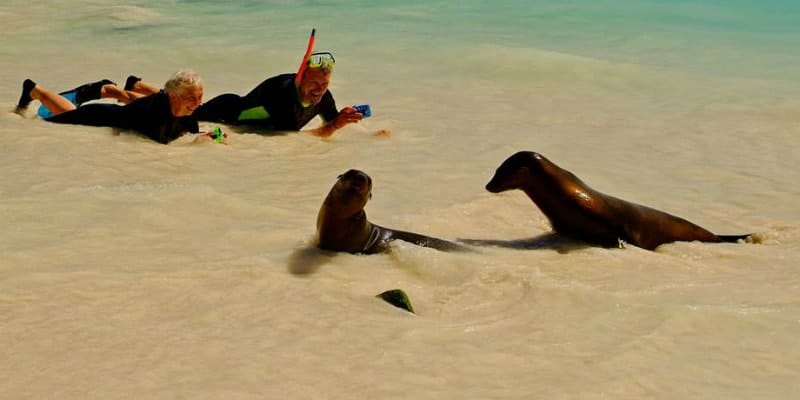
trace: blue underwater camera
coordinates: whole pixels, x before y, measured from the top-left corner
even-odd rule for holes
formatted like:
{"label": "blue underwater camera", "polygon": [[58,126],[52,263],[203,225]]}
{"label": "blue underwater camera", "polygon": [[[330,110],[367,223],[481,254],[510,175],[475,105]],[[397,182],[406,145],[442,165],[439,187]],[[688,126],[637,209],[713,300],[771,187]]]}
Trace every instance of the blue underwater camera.
{"label": "blue underwater camera", "polygon": [[363,118],[367,118],[371,116],[372,115],[370,106],[367,104],[362,104],[360,105],[354,105],[353,108],[357,111],[363,115]]}

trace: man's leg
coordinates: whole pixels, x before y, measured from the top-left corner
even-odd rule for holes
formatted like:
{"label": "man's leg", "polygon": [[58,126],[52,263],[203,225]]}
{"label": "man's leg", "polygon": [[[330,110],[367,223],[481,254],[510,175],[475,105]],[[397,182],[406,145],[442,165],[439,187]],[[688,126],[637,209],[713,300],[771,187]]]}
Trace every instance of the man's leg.
{"label": "man's leg", "polygon": [[131,75],[126,79],[126,83],[124,87],[124,90],[144,95],[148,95],[157,93],[161,90],[159,88],[144,82],[143,82],[141,78],[133,75]]}
{"label": "man's leg", "polygon": [[66,98],[55,92],[47,89],[27,78],[23,84],[22,94],[18,103],[17,110],[19,112],[26,109],[29,104],[32,100],[38,100],[54,115],[75,109],[76,105]]}

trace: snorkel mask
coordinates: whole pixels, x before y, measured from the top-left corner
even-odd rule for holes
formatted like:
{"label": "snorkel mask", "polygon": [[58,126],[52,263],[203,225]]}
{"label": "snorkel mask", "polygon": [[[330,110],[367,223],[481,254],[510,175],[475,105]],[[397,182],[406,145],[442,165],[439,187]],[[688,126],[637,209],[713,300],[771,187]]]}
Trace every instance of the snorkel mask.
{"label": "snorkel mask", "polygon": [[326,52],[312,53],[315,41],[316,28],[313,28],[308,43],[307,49],[298,69],[295,80],[296,85],[299,85],[306,70],[310,68],[320,68],[328,70],[331,70],[335,64],[335,60],[333,56],[330,52]]}
{"label": "snorkel mask", "polygon": [[335,59],[330,52],[321,52],[317,53],[314,53],[309,56],[307,64],[307,68],[315,69],[316,68],[330,70],[334,67],[335,63]]}

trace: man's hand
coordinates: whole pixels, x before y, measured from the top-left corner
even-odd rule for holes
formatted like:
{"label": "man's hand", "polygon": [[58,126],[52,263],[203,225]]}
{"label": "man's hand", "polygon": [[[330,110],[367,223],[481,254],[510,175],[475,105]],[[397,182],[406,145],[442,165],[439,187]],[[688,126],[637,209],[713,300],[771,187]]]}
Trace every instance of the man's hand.
{"label": "man's hand", "polygon": [[329,137],[337,130],[342,128],[348,124],[359,122],[364,116],[352,107],[344,107],[332,121],[326,123],[318,128],[311,130],[310,133],[316,136],[325,137]]}
{"label": "man's hand", "polygon": [[337,129],[340,129],[348,124],[352,123],[356,123],[363,119],[363,115],[356,110],[352,107],[344,107],[339,113],[336,118],[332,121]]}

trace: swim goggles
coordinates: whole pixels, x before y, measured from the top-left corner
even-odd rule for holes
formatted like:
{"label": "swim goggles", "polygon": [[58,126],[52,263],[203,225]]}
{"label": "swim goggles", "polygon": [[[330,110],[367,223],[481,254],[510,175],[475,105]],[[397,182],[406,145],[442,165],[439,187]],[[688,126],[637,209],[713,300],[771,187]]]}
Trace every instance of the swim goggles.
{"label": "swim goggles", "polygon": [[330,52],[320,52],[311,54],[308,59],[308,68],[319,68],[332,69],[335,64],[335,60],[333,56]]}

